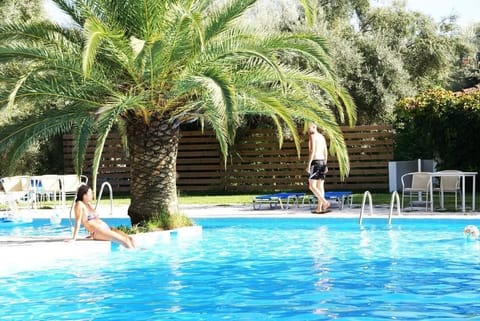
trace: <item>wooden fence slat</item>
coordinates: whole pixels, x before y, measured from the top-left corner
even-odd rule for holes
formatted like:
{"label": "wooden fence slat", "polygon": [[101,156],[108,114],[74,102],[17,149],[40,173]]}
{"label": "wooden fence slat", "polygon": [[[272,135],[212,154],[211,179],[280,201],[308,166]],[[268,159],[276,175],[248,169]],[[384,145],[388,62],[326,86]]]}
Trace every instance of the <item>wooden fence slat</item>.
{"label": "wooden fence slat", "polygon": [[[235,192],[240,191],[266,192],[294,190],[308,191],[307,174],[304,170],[308,156],[308,143],[304,134],[300,129],[301,145],[301,154],[299,159],[295,145],[287,134],[280,151],[276,132],[269,129],[255,129],[238,134],[236,145],[231,147],[226,168],[215,136],[209,131],[182,131],[177,158],[177,186],[181,192],[219,190]],[[344,181],[340,180],[337,160],[332,156],[329,160],[329,171],[326,182],[327,189],[350,189],[354,190],[371,189],[388,189],[388,162],[393,158],[393,134],[391,126],[358,126],[353,128],[341,127],[350,158],[350,175]],[[108,180],[116,191],[130,191],[130,172],[128,159],[118,136],[112,133],[107,139],[98,176],[99,184]],[[73,173],[72,163],[73,135],[64,135],[64,155],[65,173]],[[92,174],[88,172],[93,162],[94,141],[89,146],[85,157],[84,172],[90,179]]]}

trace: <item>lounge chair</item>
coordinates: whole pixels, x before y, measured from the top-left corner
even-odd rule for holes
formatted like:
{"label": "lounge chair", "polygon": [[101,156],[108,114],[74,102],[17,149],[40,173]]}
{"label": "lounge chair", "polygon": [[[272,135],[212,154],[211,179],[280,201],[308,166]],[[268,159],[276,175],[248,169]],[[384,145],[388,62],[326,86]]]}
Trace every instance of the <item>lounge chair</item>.
{"label": "lounge chair", "polygon": [[288,209],[291,205],[295,205],[299,206],[301,199],[303,204],[305,193],[297,192],[280,192],[282,193],[267,194],[265,195],[255,196],[252,201],[253,209],[255,210],[261,208],[262,204],[268,204],[271,209],[277,207],[275,206],[280,206],[281,209]]}
{"label": "lounge chair", "polygon": [[[350,208],[352,207],[353,199],[353,192],[351,191],[326,191],[324,197],[327,201],[334,202],[337,204],[340,209],[343,209],[346,203]],[[311,208],[316,205],[318,200],[317,199],[314,195],[312,195],[308,197],[308,201],[310,205],[310,209]]]}
{"label": "lounge chair", "polygon": [[1,202],[5,204],[12,201],[18,202],[25,203],[34,207],[36,200],[30,184],[30,176],[11,176],[1,178],[0,181],[3,191]]}
{"label": "lounge chair", "polygon": [[61,197],[60,180],[58,175],[50,174],[46,175],[37,176],[33,179],[36,181],[39,180],[41,188],[36,191],[36,193],[40,198],[40,202],[49,201],[57,202],[58,200],[61,204]]}

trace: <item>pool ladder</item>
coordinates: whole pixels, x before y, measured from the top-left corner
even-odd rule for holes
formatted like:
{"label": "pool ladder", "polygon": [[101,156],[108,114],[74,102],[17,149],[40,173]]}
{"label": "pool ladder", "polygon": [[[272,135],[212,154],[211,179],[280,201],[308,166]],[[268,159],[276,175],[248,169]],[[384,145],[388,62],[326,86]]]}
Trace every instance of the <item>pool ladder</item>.
{"label": "pool ladder", "polygon": [[[104,187],[107,186],[108,190],[109,190],[110,204],[110,215],[114,214],[113,213],[113,190],[111,184],[108,182],[103,182],[100,189],[95,206],[95,209],[97,209],[99,202],[100,201],[103,194]],[[75,204],[76,198],[77,197],[75,197],[70,208],[69,217],[70,227],[73,227],[72,220],[72,211]]]}
{"label": "pool ladder", "polygon": [[104,187],[107,186],[109,190],[110,206],[110,215],[114,214],[113,213],[113,192],[111,184],[108,182],[104,182],[101,186],[100,191],[98,195],[95,207],[95,209],[97,208],[100,200],[103,194]]}
{"label": "pool ladder", "polygon": [[[391,224],[391,222],[393,211],[394,203],[396,203],[397,211],[397,215],[400,216],[401,214],[400,204],[400,200],[399,195],[397,191],[394,191],[391,196],[390,209],[388,219],[388,224]],[[365,191],[363,196],[362,205],[359,217],[359,224],[362,224],[364,211],[365,209],[365,204],[367,199],[367,197],[369,202],[370,216],[374,215],[373,214],[373,210],[372,199],[371,193],[369,191]]]}

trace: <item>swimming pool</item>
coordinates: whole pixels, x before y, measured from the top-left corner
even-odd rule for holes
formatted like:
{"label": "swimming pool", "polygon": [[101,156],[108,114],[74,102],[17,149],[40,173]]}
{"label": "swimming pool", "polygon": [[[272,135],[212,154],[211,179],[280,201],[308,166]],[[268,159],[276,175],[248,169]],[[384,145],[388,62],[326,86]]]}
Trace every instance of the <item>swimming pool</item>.
{"label": "swimming pool", "polygon": [[388,227],[384,219],[366,219],[360,227],[356,219],[324,218],[217,218],[195,220],[204,227],[202,237],[177,240],[144,250],[129,251],[125,250],[75,259],[61,260],[47,270],[37,269],[6,275],[0,279],[0,314],[3,320],[252,320],[455,320],[480,318],[480,247],[478,242],[465,241],[462,231],[466,224],[475,224],[475,220],[461,219],[457,220],[397,219]]}

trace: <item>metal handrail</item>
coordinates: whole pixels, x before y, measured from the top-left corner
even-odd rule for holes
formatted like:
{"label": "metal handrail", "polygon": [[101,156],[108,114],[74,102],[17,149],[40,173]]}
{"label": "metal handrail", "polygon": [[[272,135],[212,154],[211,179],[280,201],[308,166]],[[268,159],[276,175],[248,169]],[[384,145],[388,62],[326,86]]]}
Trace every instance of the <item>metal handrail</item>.
{"label": "metal handrail", "polygon": [[369,200],[370,214],[371,215],[373,215],[373,211],[372,198],[371,194],[369,191],[365,191],[363,197],[361,211],[359,217],[359,224],[362,224],[364,209],[367,196]]}
{"label": "metal handrail", "polygon": [[397,215],[400,216],[401,214],[400,199],[399,195],[397,191],[394,191],[392,194],[390,205],[390,210],[388,220],[388,224],[391,224],[391,220],[393,211],[394,202],[396,199],[397,209]]}
{"label": "metal handrail", "polygon": [[98,195],[96,203],[95,208],[96,209],[102,196],[104,187],[107,186],[109,190],[110,202],[110,215],[114,214],[113,213],[113,192],[111,184],[108,182],[106,181],[102,183],[100,191]]}

